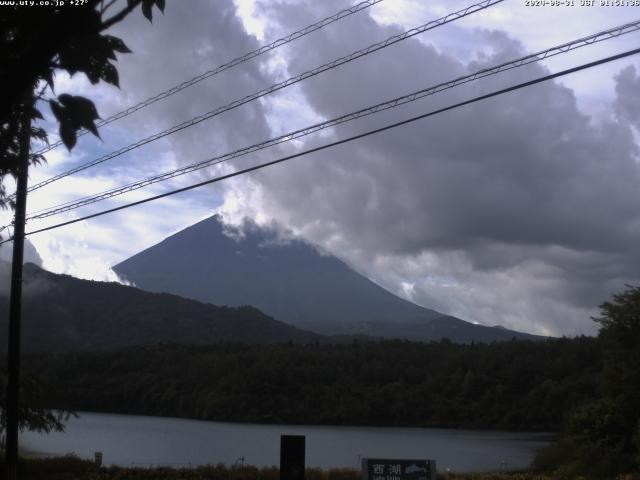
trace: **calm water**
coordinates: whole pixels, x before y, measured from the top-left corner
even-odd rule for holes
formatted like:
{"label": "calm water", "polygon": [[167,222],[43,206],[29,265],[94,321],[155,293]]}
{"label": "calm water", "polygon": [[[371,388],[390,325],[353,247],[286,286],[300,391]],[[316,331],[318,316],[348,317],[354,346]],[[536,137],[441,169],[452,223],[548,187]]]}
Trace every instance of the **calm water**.
{"label": "calm water", "polygon": [[125,466],[138,465],[195,465],[221,462],[230,465],[243,456],[246,464],[261,466],[277,465],[279,461],[279,439],[282,434],[306,435],[306,466],[321,467],[359,467],[359,457],[436,459],[437,469],[442,470],[448,468],[454,471],[481,471],[526,468],[531,461],[536,450],[546,444],[550,436],[541,434],[410,428],[296,426],[239,424],[152,417],[106,414],[82,413],[79,418],[69,420],[65,433],[56,433],[45,436],[29,433],[21,434],[21,448],[42,455],[58,455],[73,453],[83,458],[92,458],[95,451],[103,452],[104,464]]}

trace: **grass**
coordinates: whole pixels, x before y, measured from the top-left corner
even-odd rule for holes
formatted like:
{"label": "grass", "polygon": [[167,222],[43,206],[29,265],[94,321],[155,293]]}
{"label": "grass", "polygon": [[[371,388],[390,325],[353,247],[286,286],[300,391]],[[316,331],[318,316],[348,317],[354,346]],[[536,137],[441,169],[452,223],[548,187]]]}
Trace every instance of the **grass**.
{"label": "grass", "polygon": [[[227,467],[221,464],[189,468],[174,468],[164,467],[142,468],[114,467],[98,468],[90,461],[80,459],[74,456],[47,458],[22,458],[19,468],[21,480],[148,480],[279,480],[279,470],[274,467],[266,468],[246,467]],[[467,474],[443,473],[438,475],[438,480],[579,480],[572,476],[568,476],[559,471],[552,474],[543,474],[528,472],[475,473]],[[328,470],[316,469],[306,469],[305,480],[361,480],[361,471],[354,469],[341,468]],[[640,480],[640,477],[628,475],[619,477],[614,480]],[[0,464],[0,479],[6,478],[4,464]]]}

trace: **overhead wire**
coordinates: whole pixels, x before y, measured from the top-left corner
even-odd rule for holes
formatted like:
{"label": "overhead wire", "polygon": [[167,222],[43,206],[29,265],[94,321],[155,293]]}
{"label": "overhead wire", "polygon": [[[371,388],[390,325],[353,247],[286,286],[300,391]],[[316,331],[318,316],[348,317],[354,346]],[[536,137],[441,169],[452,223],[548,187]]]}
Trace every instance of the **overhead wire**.
{"label": "overhead wire", "polygon": [[440,18],[393,36],[364,48],[356,51],[308,71],[236,100],[226,105],[210,111],[150,136],[91,161],[56,175],[29,187],[28,192],[36,190],[61,179],[97,165],[152,142],[197,124],[272,93],[327,71],[425,32],[483,10],[484,10],[505,0],[484,0],[457,11],[448,14]]}
{"label": "overhead wire", "polygon": [[[179,84],[170,88],[151,97],[97,122],[96,126],[99,128],[127,116],[156,102],[162,100],[179,92],[204,80],[282,46],[318,30],[326,26],[370,7],[384,0],[366,0],[336,13],[319,21],[287,35],[261,47],[229,61]],[[63,144],[63,141],[57,141],[39,150],[35,154],[44,154]],[[84,129],[78,132],[79,137],[89,132]]]}
{"label": "overhead wire", "polygon": [[[373,135],[468,105],[547,81],[627,57],[640,53],[640,47],[625,52],[610,56],[551,74],[543,76],[482,95],[397,122],[359,134],[270,161],[184,187],[109,209],[25,233],[26,236],[51,230],[139,205],[218,182],[290,160]],[[12,241],[13,237],[0,242],[0,245]]]}
{"label": "overhead wire", "polygon": [[463,76],[398,97],[322,122],[309,126],[245,147],[192,164],[156,175],[93,195],[69,201],[33,212],[27,216],[27,220],[41,219],[72,210],[145,187],[153,184],[237,158],[273,146],[309,135],[313,133],[357,119],[406,104],[473,81],[536,62],[586,46],[640,30],[640,19],[632,22],[612,28],[556,46],[490,67],[481,69],[471,74]]}

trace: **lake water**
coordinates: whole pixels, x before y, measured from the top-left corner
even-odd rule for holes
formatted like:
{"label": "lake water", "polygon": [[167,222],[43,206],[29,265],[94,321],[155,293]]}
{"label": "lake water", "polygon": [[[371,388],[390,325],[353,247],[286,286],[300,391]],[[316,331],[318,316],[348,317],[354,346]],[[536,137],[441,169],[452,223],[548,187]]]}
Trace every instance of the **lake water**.
{"label": "lake water", "polygon": [[79,418],[68,420],[65,433],[40,435],[29,432],[20,435],[21,448],[38,455],[61,455],[73,453],[82,458],[92,459],[95,451],[103,452],[103,464],[125,466],[183,466],[222,463],[231,465],[243,456],[244,463],[260,467],[278,465],[281,434],[306,435],[306,466],[311,467],[359,467],[361,457],[435,459],[438,469],[462,472],[526,468],[532,460],[536,450],[545,445],[550,437],[546,434],[414,428],[307,426],[239,424],[168,418],[107,414],[81,413]]}

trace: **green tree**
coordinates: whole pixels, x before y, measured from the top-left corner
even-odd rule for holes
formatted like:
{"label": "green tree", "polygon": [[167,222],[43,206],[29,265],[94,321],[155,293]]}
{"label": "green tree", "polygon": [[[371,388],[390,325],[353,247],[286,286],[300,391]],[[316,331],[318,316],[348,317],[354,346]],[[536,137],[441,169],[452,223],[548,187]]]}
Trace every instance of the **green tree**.
{"label": "green tree", "polygon": [[613,296],[613,301],[603,303],[600,307],[602,316],[594,319],[601,326],[599,336],[602,342],[604,364],[602,373],[603,391],[606,396],[616,399],[625,410],[625,414],[638,416],[640,412],[640,350],[640,287],[630,287],[627,291]]}
{"label": "green tree", "polygon": [[600,326],[598,338],[602,357],[602,367],[598,377],[599,386],[598,397],[585,402],[570,415],[567,421],[564,434],[560,441],[544,451],[537,459],[539,465],[548,468],[560,467],[573,476],[582,475],[592,478],[613,478],[620,473],[640,472],[640,287],[628,286],[628,290],[612,296],[612,300],[600,305],[600,316],[594,319]]}
{"label": "green tree", "polygon": [[[59,123],[61,139],[70,150],[75,145],[78,131],[83,128],[98,136],[95,120],[99,117],[93,102],[86,98],[65,93],[55,94],[53,90],[55,73],[65,71],[71,75],[84,73],[93,85],[101,81],[118,86],[119,80],[115,65],[116,53],[131,52],[120,38],[103,33],[137,8],[141,7],[143,13],[151,22],[154,5],[163,12],[165,0],[64,0],[57,6],[42,6],[6,5],[1,7],[0,24],[0,129],[0,178],[8,174],[16,175],[19,168],[21,132],[27,127],[29,138],[47,142],[47,132],[36,123],[43,118],[38,108],[42,102],[47,102]],[[7,206],[6,192],[0,182],[0,206]],[[45,159],[40,155],[32,155],[29,162],[38,163]]]}
{"label": "green tree", "polygon": [[633,466],[640,472],[640,441],[638,437],[640,430],[640,287],[628,286],[628,290],[613,296],[613,300],[600,305],[601,316],[594,319],[601,326],[599,334],[603,352],[603,370],[601,376],[601,386],[604,400],[610,407],[609,417],[619,419],[616,425],[618,437],[614,446],[620,450],[621,462]]}

